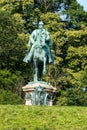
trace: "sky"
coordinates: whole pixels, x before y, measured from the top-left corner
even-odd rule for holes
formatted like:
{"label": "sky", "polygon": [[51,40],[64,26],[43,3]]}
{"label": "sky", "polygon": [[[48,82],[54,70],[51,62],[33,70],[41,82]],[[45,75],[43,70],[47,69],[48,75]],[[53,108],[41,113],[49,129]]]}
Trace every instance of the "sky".
{"label": "sky", "polygon": [[87,11],[87,0],[77,0],[79,4],[83,6],[85,11]]}

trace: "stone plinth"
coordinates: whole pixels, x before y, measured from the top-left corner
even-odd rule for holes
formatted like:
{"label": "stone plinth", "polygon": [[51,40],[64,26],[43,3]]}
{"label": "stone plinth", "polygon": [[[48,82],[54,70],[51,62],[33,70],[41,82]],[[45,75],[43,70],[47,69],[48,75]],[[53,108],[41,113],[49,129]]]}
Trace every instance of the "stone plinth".
{"label": "stone plinth", "polygon": [[[29,82],[27,85],[24,86],[24,87],[22,87],[23,91],[25,92],[25,103],[26,105],[35,105],[36,104],[38,105],[38,104],[40,105],[40,104],[43,99],[43,102],[46,102],[44,103],[45,105],[52,106],[52,103],[53,101],[52,101],[52,97],[53,95],[56,92],[56,88],[54,87],[49,83],[48,82],[44,82],[44,81],[37,81],[35,82],[33,81],[33,82]],[[42,91],[39,89],[40,91],[38,91],[38,94],[39,94],[39,98],[42,98],[42,99],[39,99],[37,100],[38,97],[38,95],[36,95],[37,90],[39,86],[39,88],[43,89],[43,91]],[[38,100],[40,100],[40,103],[35,103],[36,100],[37,100],[37,102],[38,102]],[[43,95],[41,95],[41,92]],[[36,96],[35,95],[36,95]],[[44,95],[44,96],[43,96]],[[43,105],[43,104],[42,104]]]}

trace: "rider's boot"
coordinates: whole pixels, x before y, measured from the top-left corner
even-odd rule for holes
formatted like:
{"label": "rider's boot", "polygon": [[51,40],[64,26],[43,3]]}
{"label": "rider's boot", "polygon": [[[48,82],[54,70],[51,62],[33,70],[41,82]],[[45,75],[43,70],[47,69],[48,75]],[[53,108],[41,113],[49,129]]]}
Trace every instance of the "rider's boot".
{"label": "rider's boot", "polygon": [[53,63],[53,62],[50,50],[48,46],[46,45],[48,58],[49,62],[49,64],[52,63]]}
{"label": "rider's boot", "polygon": [[48,55],[49,64],[53,63],[53,62],[50,52]]}

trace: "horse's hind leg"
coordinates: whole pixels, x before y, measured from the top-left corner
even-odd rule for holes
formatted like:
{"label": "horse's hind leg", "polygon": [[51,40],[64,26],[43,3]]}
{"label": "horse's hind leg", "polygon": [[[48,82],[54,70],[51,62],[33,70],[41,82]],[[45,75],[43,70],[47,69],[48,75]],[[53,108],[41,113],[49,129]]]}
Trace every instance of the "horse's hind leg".
{"label": "horse's hind leg", "polygon": [[37,78],[38,72],[38,70],[36,60],[34,60],[34,81],[38,81],[38,76]]}
{"label": "horse's hind leg", "polygon": [[34,81],[38,81],[37,76],[36,72],[35,74],[34,72]]}

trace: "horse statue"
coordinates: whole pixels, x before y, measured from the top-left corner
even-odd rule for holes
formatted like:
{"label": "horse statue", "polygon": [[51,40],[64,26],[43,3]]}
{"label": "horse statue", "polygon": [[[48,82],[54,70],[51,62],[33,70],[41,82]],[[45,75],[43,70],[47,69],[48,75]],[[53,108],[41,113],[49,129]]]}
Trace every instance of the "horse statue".
{"label": "horse statue", "polygon": [[38,45],[35,47],[35,50],[33,54],[33,58],[34,68],[34,81],[38,81],[38,77],[40,81],[41,79],[42,81],[42,77],[45,73],[46,75],[46,67],[48,56],[47,58],[47,53],[46,46],[44,45],[40,45],[42,44]]}

